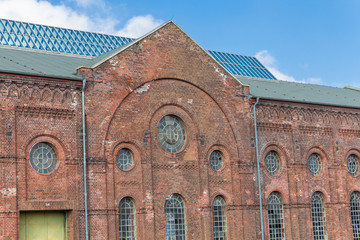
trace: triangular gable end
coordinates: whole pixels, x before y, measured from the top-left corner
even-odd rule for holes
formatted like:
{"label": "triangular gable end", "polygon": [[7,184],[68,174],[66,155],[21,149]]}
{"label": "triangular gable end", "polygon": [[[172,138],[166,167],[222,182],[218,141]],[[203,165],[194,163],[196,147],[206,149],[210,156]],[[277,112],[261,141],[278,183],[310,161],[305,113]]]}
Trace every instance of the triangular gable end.
{"label": "triangular gable end", "polygon": [[[219,63],[205,50],[190,37],[178,26],[172,21],[168,21],[147,34],[121,47],[99,57],[94,59],[94,63],[90,68],[94,69],[103,68],[103,65],[111,64],[111,67],[116,67],[115,61],[122,69],[126,68],[131,70],[132,72],[136,72],[136,66],[140,70],[146,68],[147,76],[143,80],[147,81],[159,78],[174,78],[186,80],[214,79],[214,75],[217,75],[218,80],[222,81],[227,85],[238,86],[239,84],[248,88],[248,85],[242,83],[229,72]],[[128,54],[125,52],[133,52]]]}

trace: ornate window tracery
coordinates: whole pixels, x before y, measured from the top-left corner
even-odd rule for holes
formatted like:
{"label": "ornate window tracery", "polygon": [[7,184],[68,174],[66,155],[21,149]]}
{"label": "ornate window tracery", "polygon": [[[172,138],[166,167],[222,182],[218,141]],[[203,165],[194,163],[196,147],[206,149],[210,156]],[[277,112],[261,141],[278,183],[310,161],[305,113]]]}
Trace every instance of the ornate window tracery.
{"label": "ornate window tracery", "polygon": [[354,176],[358,173],[359,167],[359,161],[357,156],[353,154],[351,154],[347,159],[347,168],[349,172],[352,176]]}
{"label": "ornate window tracery", "polygon": [[176,116],[172,115],[167,115],[162,118],[159,122],[157,128],[157,138],[162,148],[166,151],[171,153],[175,153],[180,151],[184,146],[186,141],[186,133],[184,125],[181,119]]}
{"label": "ornate window tracery", "polygon": [[308,159],[308,165],[309,169],[312,174],[312,175],[317,176],[320,174],[322,167],[321,158],[319,154],[315,153],[314,153],[310,155]]}
{"label": "ornate window tracery", "polygon": [[133,154],[130,149],[126,148],[123,148],[119,150],[116,156],[116,162],[118,166],[121,170],[127,170],[132,167],[132,166],[134,163],[134,159]]}
{"label": "ornate window tracery", "polygon": [[57,164],[57,155],[53,147],[49,144],[45,142],[40,142],[35,145],[31,150],[30,155],[30,163],[34,170],[35,169],[38,173],[42,173],[44,174],[49,173],[54,170]]}
{"label": "ornate window tracery", "polygon": [[270,175],[274,175],[280,171],[281,163],[280,158],[277,152],[275,151],[269,151],[266,156],[265,159],[265,166]]}
{"label": "ornate window tracery", "polygon": [[214,150],[210,155],[210,157],[209,159],[211,168],[216,171],[220,170],[223,166],[224,160],[222,152],[218,150]]}

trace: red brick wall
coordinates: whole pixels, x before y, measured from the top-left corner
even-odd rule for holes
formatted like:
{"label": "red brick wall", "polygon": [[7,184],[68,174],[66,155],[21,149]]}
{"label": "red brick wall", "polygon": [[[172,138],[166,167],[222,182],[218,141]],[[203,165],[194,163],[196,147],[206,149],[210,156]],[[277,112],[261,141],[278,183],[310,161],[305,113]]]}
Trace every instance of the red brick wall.
{"label": "red brick wall", "polygon": [[[286,236],[290,239],[313,239],[312,229],[310,199],[314,192],[319,191],[324,194],[326,209],[327,230],[329,239],[352,239],[352,230],[350,210],[350,193],[359,190],[359,175],[351,176],[347,170],[346,163],[347,157],[351,154],[355,154],[360,157],[359,139],[360,135],[359,110],[322,106],[262,101],[258,107],[259,139],[260,158],[262,162],[262,177],[264,204],[272,191],[277,191],[281,193],[283,199]],[[282,166],[280,173],[274,176],[270,176],[264,166],[264,158],[269,150],[275,150],[280,154]],[[322,159],[322,170],[318,176],[314,176],[310,173],[307,162],[310,153],[318,153]],[[268,218],[265,210],[265,218],[266,234],[268,234]]]}
{"label": "red brick wall", "polygon": [[[118,204],[123,197],[133,197],[136,207],[137,239],[165,239],[164,203],[169,194],[178,193],[184,198],[186,209],[187,239],[213,239],[212,214],[212,201],[219,194],[226,199],[228,239],[261,239],[256,167],[255,140],[252,112],[253,101],[248,100],[249,87],[241,85],[172,22],[153,33],[93,68],[83,68],[78,71],[87,77],[86,98],[85,102],[87,131],[89,224],[90,239],[118,239]],[[68,212],[68,239],[84,239],[84,228],[81,124],[81,82],[4,74],[0,78],[0,109],[1,115],[0,142],[0,184],[1,188],[0,209],[0,236],[4,239],[17,239],[19,230],[19,212],[34,210],[60,210]],[[351,239],[352,232],[348,198],[353,190],[360,190],[358,176],[353,177],[346,171],[346,157],[352,153],[360,156],[359,142],[360,138],[359,110],[261,100],[257,108],[265,233],[268,239],[267,198],[272,191],[280,191],[284,204],[285,231],[287,239],[312,239],[310,199],[314,191],[321,191],[325,197],[328,235],[330,239]],[[181,118],[186,128],[187,136],[185,147],[177,153],[170,154],[163,150],[157,140],[157,125],[162,117],[171,114]],[[50,142],[57,151],[59,163],[55,171],[46,175],[36,173],[29,164],[29,153],[33,145],[42,141]],[[265,154],[272,149],[279,153],[282,167],[279,174],[272,176],[264,169]],[[134,153],[134,166],[127,171],[120,170],[115,161],[116,152],[125,147]],[[318,177],[311,176],[307,166],[307,158],[313,151],[323,156],[323,170]],[[218,171],[211,170],[208,157],[213,150],[221,150],[224,155],[224,167]]]}
{"label": "red brick wall", "polygon": [[[0,139],[1,143],[0,164],[1,178],[0,219],[0,233],[1,239],[18,239],[19,227],[19,217],[21,211],[48,210],[56,210],[67,211],[68,219],[68,236],[72,239],[80,239],[76,233],[78,217],[81,206],[79,191],[79,181],[81,181],[81,173],[78,169],[82,152],[80,147],[81,109],[79,90],[81,86],[78,82],[7,74],[2,74],[0,78],[1,134]],[[58,164],[55,171],[48,174],[39,174],[30,166],[29,155],[32,147],[39,142],[49,142],[56,150],[58,158]]]}

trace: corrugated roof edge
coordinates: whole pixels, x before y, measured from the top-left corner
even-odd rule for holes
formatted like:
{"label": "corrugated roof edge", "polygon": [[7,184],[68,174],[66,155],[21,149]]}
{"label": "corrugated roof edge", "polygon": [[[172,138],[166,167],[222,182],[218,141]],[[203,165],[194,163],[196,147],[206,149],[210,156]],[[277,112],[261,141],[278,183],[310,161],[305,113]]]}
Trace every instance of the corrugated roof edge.
{"label": "corrugated roof edge", "polygon": [[[304,83],[298,82],[293,82],[281,80],[263,79],[250,77],[246,77],[238,75],[236,75],[236,77],[240,82],[240,79],[243,79],[259,81],[276,83],[280,83],[282,82],[288,84],[298,84],[310,86],[316,86],[324,88],[335,89],[340,90],[338,91],[344,90],[359,91],[358,88],[350,87],[339,88],[335,87],[321,85]],[[257,95],[251,93],[251,83],[249,83],[250,89],[250,94],[249,92],[250,97],[256,98],[258,97],[261,99],[271,100],[280,101],[291,102],[302,103],[318,105],[333,106],[338,107],[353,108],[360,109],[360,106],[352,105],[333,104],[329,104],[312,101],[299,101],[287,99],[274,98],[270,97],[262,96],[255,96]],[[359,96],[360,98],[360,93]]]}
{"label": "corrugated roof edge", "polygon": [[73,77],[66,76],[60,75],[46,74],[36,73],[32,73],[17,71],[11,71],[1,70],[0,73],[11,74],[15,74],[27,76],[33,76],[47,78],[55,78],[59,79],[74,80],[78,81],[83,80],[84,77],[80,74],[73,75],[75,76]]}

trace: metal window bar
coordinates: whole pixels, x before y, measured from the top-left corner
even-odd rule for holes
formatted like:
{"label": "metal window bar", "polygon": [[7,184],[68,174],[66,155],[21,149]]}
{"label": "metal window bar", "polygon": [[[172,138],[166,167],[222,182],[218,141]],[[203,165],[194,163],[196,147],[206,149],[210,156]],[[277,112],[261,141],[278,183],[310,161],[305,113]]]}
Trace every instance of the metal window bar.
{"label": "metal window bar", "polygon": [[136,214],[135,205],[134,200],[128,197],[124,197],[120,202],[119,205],[119,240],[136,240]]}
{"label": "metal window bar", "polygon": [[167,197],[165,204],[165,222],[166,240],[186,240],[186,233],[185,210],[185,206],[183,198],[180,195],[176,194],[171,194],[171,195]]}
{"label": "metal window bar", "polygon": [[269,239],[272,240],[284,240],[285,238],[285,229],[284,224],[283,207],[282,198],[279,192],[272,192],[269,196],[267,201],[268,207],[268,211],[269,233]]}
{"label": "metal window bar", "polygon": [[327,240],[326,218],[325,210],[325,206],[324,199],[322,193],[318,192],[316,192],[312,195],[311,202],[311,211],[313,230],[313,234],[314,240]]}
{"label": "metal window bar", "polygon": [[226,204],[224,198],[221,196],[216,196],[213,202],[213,222],[214,240],[227,240],[227,230],[226,209]]}
{"label": "metal window bar", "polygon": [[357,192],[353,192],[350,197],[350,207],[352,224],[353,234],[353,239],[356,240],[360,240],[360,193],[356,191]]}

